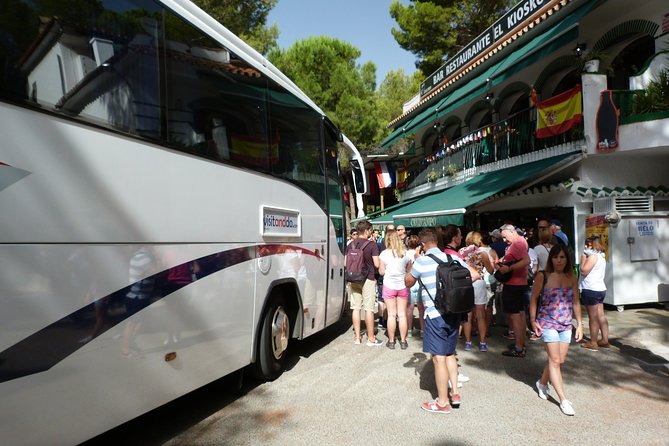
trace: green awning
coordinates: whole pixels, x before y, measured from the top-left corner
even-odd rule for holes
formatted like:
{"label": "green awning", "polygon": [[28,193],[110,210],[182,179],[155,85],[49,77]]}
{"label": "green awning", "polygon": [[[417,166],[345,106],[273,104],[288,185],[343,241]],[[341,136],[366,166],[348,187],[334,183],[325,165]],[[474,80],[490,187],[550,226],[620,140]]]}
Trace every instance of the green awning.
{"label": "green awning", "polygon": [[557,166],[568,157],[574,157],[574,152],[491,172],[481,174],[472,179],[444,191],[423,198],[399,209],[392,213],[394,225],[402,224],[408,227],[432,227],[438,225],[456,224],[460,226],[464,225],[464,215],[467,208],[483,200],[504,190],[518,185],[536,176],[546,169]]}
{"label": "green awning", "polygon": [[354,224],[362,220],[369,220],[373,224],[388,224],[393,223],[391,215],[389,222],[381,221],[379,223],[375,223],[374,219],[378,217],[379,221],[383,219],[383,215],[391,212],[407,205],[416,201],[419,198],[414,198],[409,200],[389,206],[381,210],[375,211],[368,214],[363,217],[351,220],[351,223]]}
{"label": "green awning", "polygon": [[488,88],[488,78],[491,86],[496,86],[519,71],[540,60],[578,38],[578,21],[592,8],[596,1],[591,0],[567,16],[555,26],[528,41],[525,45],[519,48],[471,79],[466,76],[460,81],[461,85],[435,104],[431,105],[419,114],[393,131],[381,144],[382,149],[388,147],[401,137],[410,135],[433,120],[447,114],[478,96],[483,97]]}

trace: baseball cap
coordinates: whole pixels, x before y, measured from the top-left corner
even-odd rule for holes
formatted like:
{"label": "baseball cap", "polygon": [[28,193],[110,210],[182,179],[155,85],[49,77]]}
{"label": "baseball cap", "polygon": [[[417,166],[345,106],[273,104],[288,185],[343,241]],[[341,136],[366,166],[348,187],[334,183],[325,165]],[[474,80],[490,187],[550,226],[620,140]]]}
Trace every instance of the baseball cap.
{"label": "baseball cap", "polygon": [[557,219],[552,219],[551,221],[550,219],[550,224],[555,226],[560,227],[562,226],[561,222]]}
{"label": "baseball cap", "polygon": [[525,235],[524,231],[521,228],[517,227],[516,226],[516,230],[517,234],[524,237]]}
{"label": "baseball cap", "polygon": [[501,238],[501,233],[499,229],[495,229],[489,234],[493,237],[497,238]]}

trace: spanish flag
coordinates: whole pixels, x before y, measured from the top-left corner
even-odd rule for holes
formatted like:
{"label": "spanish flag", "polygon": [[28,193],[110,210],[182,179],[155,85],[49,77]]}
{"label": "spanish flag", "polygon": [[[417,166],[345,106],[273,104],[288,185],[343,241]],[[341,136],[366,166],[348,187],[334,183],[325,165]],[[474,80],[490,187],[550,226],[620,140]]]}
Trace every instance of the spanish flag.
{"label": "spanish flag", "polygon": [[565,92],[537,104],[537,123],[536,138],[544,138],[554,136],[565,132],[577,124],[581,123],[583,119],[582,110],[582,103],[581,84]]}
{"label": "spanish flag", "polygon": [[406,183],[407,175],[407,169],[404,167],[397,169],[396,176],[397,183],[396,186],[397,188],[401,188],[405,187]]}
{"label": "spanish flag", "polygon": [[268,169],[279,160],[278,138],[273,141],[260,137],[256,137],[248,135],[232,134],[231,139],[232,152],[231,159],[242,162],[242,163],[260,168]]}

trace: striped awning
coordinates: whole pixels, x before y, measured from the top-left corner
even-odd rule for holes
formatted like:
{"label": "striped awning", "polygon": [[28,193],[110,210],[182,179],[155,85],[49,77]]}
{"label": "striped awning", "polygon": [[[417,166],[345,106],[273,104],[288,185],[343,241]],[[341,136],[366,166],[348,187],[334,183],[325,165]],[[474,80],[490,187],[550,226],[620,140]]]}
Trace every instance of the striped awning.
{"label": "striped awning", "polygon": [[622,196],[648,196],[665,197],[669,196],[669,189],[664,186],[650,186],[646,187],[642,186],[633,187],[631,186],[609,187],[605,186],[599,187],[590,187],[580,186],[575,189],[578,196],[589,198],[615,197]]}

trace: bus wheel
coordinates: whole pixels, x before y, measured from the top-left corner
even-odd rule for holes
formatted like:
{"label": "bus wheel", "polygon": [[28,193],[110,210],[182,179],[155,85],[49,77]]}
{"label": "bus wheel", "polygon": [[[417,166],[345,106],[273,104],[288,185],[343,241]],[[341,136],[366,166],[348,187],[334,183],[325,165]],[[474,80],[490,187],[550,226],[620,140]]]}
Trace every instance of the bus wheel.
{"label": "bus wheel", "polygon": [[260,378],[268,380],[273,380],[279,377],[284,369],[290,334],[290,320],[286,311],[285,303],[283,298],[277,298],[272,301],[263,317],[258,346],[258,351],[256,365],[257,371],[256,375]]}

